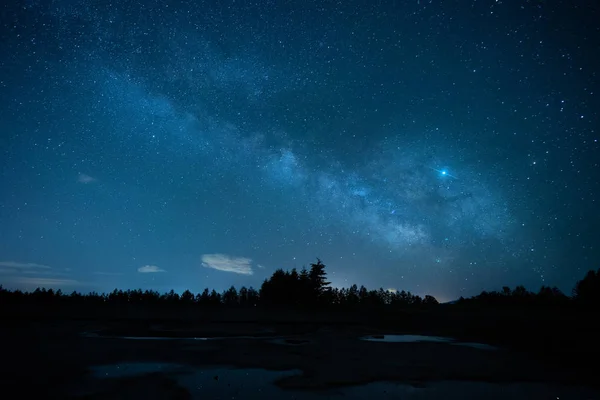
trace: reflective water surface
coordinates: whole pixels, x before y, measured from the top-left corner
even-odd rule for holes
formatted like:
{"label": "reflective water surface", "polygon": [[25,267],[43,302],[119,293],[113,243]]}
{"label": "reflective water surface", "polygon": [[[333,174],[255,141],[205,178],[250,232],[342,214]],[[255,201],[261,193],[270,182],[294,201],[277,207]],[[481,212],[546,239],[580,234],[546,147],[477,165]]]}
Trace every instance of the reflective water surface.
{"label": "reflective water surface", "polygon": [[435,336],[415,335],[371,335],[360,339],[373,342],[402,343],[429,342],[435,342],[474,348],[484,350],[498,350],[499,348],[487,344],[467,342],[459,342],[452,338]]}
{"label": "reflective water surface", "polygon": [[274,383],[279,379],[302,373],[298,370],[272,371],[257,369],[240,369],[224,367],[206,368],[196,368],[178,364],[164,363],[122,363],[118,364],[93,366],[90,370],[90,381],[83,387],[77,389],[75,395],[99,398],[129,397],[140,398],[246,399],[263,399],[268,398],[305,400],[314,399],[398,399],[482,399],[595,399],[598,394],[586,388],[557,386],[534,383],[518,383],[502,384],[467,381],[452,381],[422,382],[416,385],[380,382],[357,386],[335,387],[329,390],[316,392],[283,390]]}

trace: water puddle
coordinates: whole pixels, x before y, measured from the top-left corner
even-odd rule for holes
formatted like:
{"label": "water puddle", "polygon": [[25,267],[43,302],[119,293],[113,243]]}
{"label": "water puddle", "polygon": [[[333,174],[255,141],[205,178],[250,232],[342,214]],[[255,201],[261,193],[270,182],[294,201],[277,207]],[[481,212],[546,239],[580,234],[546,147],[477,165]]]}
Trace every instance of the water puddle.
{"label": "water puddle", "polygon": [[484,350],[499,350],[499,348],[495,346],[490,345],[481,343],[463,342],[453,342],[452,345],[467,347]]}
{"label": "water puddle", "polygon": [[[291,346],[299,346],[309,344],[310,340],[284,336],[232,336],[210,337],[192,337],[162,336],[114,336],[102,335],[95,332],[86,332],[82,336],[93,338],[105,338],[129,340],[154,341],[208,341],[231,340],[241,339],[248,340],[265,340],[271,343],[275,344]],[[482,343],[460,342],[452,338],[435,336],[417,335],[372,335],[359,338],[362,340],[376,342],[399,343],[433,342],[473,348],[483,350],[500,350],[497,347]]]}
{"label": "water puddle", "polygon": [[372,336],[363,337],[362,340],[380,342],[397,342],[402,343],[425,342],[440,342],[444,343],[451,342],[455,339],[450,338],[433,336],[415,335],[370,335]]}
{"label": "water puddle", "polygon": [[148,398],[141,395],[153,398],[232,399],[262,399],[266,398],[289,399],[293,398],[290,394],[273,384],[276,380],[300,374],[300,370],[271,371],[260,369],[239,369],[227,367],[205,368],[200,368],[170,363],[121,363],[117,364],[94,366],[90,368],[91,379],[76,389],[74,394],[81,396],[96,396],[110,398]]}
{"label": "water puddle", "polygon": [[300,370],[272,371],[261,369],[239,369],[226,367],[208,368],[201,368],[169,363],[122,363],[96,366],[90,368],[92,379],[77,390],[77,395],[107,398],[147,398],[236,399],[240,398],[254,400],[269,398],[304,400],[331,398],[360,400],[365,398],[388,399],[410,399],[431,400],[440,399],[449,400],[471,398],[483,398],[491,400],[519,399],[585,399],[598,398],[598,392],[588,388],[537,383],[495,383],[464,381],[446,381],[424,382],[416,387],[407,383],[379,382],[359,386],[339,387],[319,392],[282,390],[273,383],[279,379],[300,374]]}
{"label": "water puddle", "polygon": [[408,343],[427,342],[446,343],[452,345],[474,348],[482,350],[499,350],[499,348],[491,345],[481,343],[459,342],[452,338],[435,336],[415,335],[372,335],[370,336],[362,337],[361,340],[376,342],[399,343]]}

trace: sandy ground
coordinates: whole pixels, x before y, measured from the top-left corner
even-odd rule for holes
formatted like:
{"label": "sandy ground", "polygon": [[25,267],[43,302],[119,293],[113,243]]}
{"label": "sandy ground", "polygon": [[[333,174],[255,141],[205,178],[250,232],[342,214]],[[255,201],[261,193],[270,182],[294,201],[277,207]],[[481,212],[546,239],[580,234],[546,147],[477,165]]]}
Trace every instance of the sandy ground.
{"label": "sandy ground", "polygon": [[[91,372],[99,366],[167,363],[193,369],[222,368],[264,369],[274,371],[297,371],[272,377],[278,389],[295,392],[329,392],[333,389],[385,381],[402,383],[414,388],[424,387],[432,382],[468,382],[511,383],[520,382],[567,385],[581,384],[580,376],[574,371],[536,360],[523,354],[502,349],[494,351],[431,342],[409,343],[385,343],[360,340],[363,335],[380,333],[364,327],[325,327],[302,325],[214,324],[176,329],[158,325],[133,326],[125,324],[45,322],[21,324],[0,329],[3,351],[3,385],[17,387],[22,395],[74,396],[73,388],[85,386],[110,387],[106,382],[99,386]],[[165,398],[190,398],[188,392],[169,375],[154,372],[125,378],[121,377],[114,382],[121,382],[108,397],[123,396],[129,389],[143,397],[148,390],[155,395],[165,392]],[[173,337],[169,340],[146,340],[124,339],[121,336]],[[189,340],[184,338],[201,337],[222,337],[214,340]]]}

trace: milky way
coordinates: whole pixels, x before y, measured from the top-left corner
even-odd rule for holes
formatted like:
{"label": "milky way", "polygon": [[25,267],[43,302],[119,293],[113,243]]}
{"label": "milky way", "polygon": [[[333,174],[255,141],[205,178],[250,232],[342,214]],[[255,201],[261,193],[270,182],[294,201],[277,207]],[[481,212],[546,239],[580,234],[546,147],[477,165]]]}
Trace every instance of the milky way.
{"label": "milky way", "polygon": [[[31,288],[41,284],[80,290],[107,290],[116,286],[182,290],[257,285],[276,268],[298,268],[320,256],[329,267],[331,282],[339,287],[355,283],[431,293],[444,300],[506,285],[557,285],[566,291],[585,269],[596,267],[598,169],[596,60],[586,56],[599,51],[591,13],[531,4],[516,6],[498,1],[383,4],[350,2],[346,5],[219,2],[129,2],[118,4],[90,1],[40,1],[5,7],[2,22],[0,93],[1,119],[0,270],[4,285]],[[564,31],[579,39],[566,40]]]}
{"label": "milky way", "polygon": [[[462,251],[485,238],[496,240],[500,246],[515,224],[503,199],[485,185],[483,179],[466,166],[462,166],[462,180],[429,166],[440,162],[432,145],[409,145],[406,150],[383,143],[372,150],[367,162],[357,162],[347,171],[334,160],[314,160],[314,156],[297,154],[292,146],[274,148],[265,144],[262,135],[245,137],[240,128],[225,120],[214,121],[210,117],[200,118],[186,111],[178,112],[168,99],[151,96],[138,86],[133,85],[125,78],[109,74],[94,81],[104,82],[101,94],[107,98],[117,120],[130,119],[136,122],[129,135],[138,135],[150,144],[163,140],[172,145],[159,147],[173,150],[166,157],[177,156],[178,151],[203,160],[204,173],[218,174],[228,170],[239,179],[262,188],[287,190],[293,204],[302,207],[323,229],[337,221],[348,231],[400,257],[407,252],[439,263],[441,258],[448,259],[448,248],[459,245]],[[116,132],[119,136],[125,132],[120,122]],[[265,131],[272,130],[266,122]]]}

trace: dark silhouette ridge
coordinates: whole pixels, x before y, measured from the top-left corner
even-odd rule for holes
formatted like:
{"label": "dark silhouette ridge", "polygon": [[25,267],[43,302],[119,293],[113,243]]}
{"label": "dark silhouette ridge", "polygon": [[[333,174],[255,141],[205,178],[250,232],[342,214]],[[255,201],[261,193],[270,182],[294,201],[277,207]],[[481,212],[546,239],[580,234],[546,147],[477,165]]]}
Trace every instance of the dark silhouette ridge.
{"label": "dark silhouette ridge", "polygon": [[[327,280],[326,266],[318,259],[308,270],[304,267],[299,273],[295,268],[289,271],[278,269],[262,283],[260,290],[244,287],[237,289],[233,286],[221,293],[207,288],[201,293],[195,295],[187,289],[180,295],[173,290],[162,294],[153,290],[122,290],[116,289],[107,294],[94,292],[83,294],[76,291],[66,295],[62,290],[38,288],[32,292],[25,292],[18,290],[10,291],[0,286],[0,307],[20,303],[39,303],[45,306],[59,307],[64,304],[84,304],[90,306],[136,304],[147,306],[189,306],[243,308],[249,307],[317,309],[386,309],[418,307],[422,308],[440,306],[436,298],[428,294],[423,298],[405,291],[371,290],[355,284],[347,288],[332,288]],[[596,271],[591,270],[576,285],[570,298],[555,287],[542,286],[537,293],[529,291],[524,286],[518,286],[513,290],[504,286],[501,291],[484,291],[470,298],[461,298],[451,304],[445,304],[441,306],[469,307],[595,307],[600,305],[600,270]]]}
{"label": "dark silhouette ridge", "polygon": [[84,304],[89,306],[116,305],[142,305],[151,307],[178,307],[189,306],[239,308],[251,307],[315,309],[329,308],[338,309],[369,309],[374,308],[418,306],[424,307],[437,305],[438,301],[432,295],[427,295],[423,298],[405,291],[393,292],[382,289],[370,290],[362,286],[353,285],[349,288],[332,288],[327,280],[326,266],[318,259],[308,270],[304,267],[299,273],[295,268],[289,271],[279,269],[274,272],[271,277],[265,280],[258,291],[251,287],[242,287],[238,290],[233,286],[221,293],[207,288],[201,293],[195,295],[187,289],[181,294],[171,291],[162,294],[153,290],[122,290],[116,289],[107,294],[94,292],[84,294],[74,291],[68,295],[59,290],[39,288],[32,292],[9,291],[0,287],[0,298],[5,306],[11,303],[38,303],[53,307],[65,304]]}

